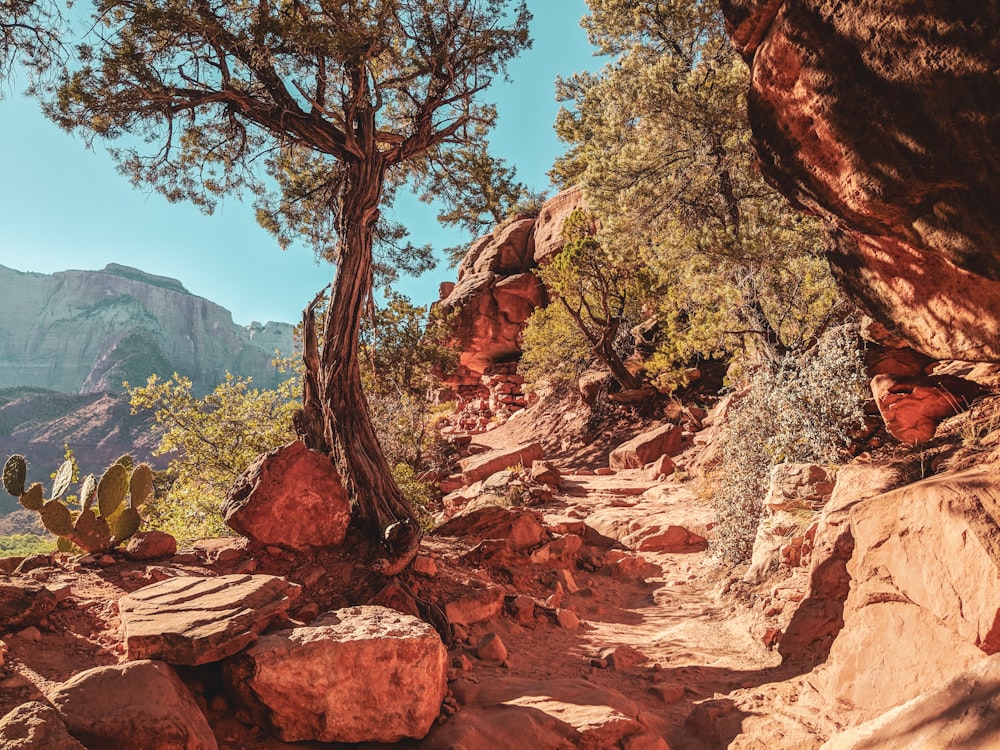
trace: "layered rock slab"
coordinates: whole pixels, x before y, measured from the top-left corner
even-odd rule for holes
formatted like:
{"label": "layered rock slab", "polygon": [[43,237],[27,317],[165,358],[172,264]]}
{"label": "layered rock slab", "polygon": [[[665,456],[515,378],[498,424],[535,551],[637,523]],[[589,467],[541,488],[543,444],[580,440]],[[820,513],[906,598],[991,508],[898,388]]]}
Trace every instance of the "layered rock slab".
{"label": "layered rock slab", "polygon": [[291,602],[299,595],[300,587],[280,577],[264,575],[228,575],[210,578],[179,575],[142,588],[119,599],[119,610],[124,629],[128,657],[133,660],[155,658],[172,664],[197,665],[220,660],[243,649],[276,619],[286,615]]}
{"label": "layered rock slab", "polygon": [[105,750],[135,750],[139,748],[155,748],[159,750],[216,750],[218,745],[209,725],[190,692],[171,667],[161,662],[142,660],[119,665],[99,667],[81,673],[55,688],[47,697],[72,735],[87,747]]}
{"label": "layered rock slab", "polygon": [[324,742],[392,742],[425,736],[438,716],[447,690],[447,651],[432,626],[412,616],[377,606],[363,606],[343,609],[323,615],[308,626],[263,636],[243,653],[226,664],[226,675],[234,691],[253,710],[261,711],[278,736],[285,742],[316,740]]}

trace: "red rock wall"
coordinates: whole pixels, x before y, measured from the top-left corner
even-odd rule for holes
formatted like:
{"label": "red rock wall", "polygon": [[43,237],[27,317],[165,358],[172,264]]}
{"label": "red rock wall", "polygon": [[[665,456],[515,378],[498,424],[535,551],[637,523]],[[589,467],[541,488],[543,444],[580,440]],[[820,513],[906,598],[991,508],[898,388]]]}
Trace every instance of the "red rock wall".
{"label": "red rock wall", "polygon": [[918,348],[933,357],[1000,362],[1000,155],[1000,3],[969,0],[721,0],[733,41],[753,69],[748,111],[765,174],[788,198],[832,222],[830,260],[844,287],[878,317],[892,325]]}

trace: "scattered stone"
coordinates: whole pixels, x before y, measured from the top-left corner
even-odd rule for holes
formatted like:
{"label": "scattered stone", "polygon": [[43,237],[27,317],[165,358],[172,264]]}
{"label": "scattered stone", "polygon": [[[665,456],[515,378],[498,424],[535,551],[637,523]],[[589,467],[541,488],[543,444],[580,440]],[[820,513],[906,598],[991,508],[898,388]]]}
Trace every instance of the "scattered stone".
{"label": "scattered stone", "polygon": [[562,482],[562,477],[560,472],[551,462],[537,460],[532,462],[530,474],[531,480],[537,483],[549,485],[556,488],[560,487]]}
{"label": "scattered stone", "polygon": [[564,588],[569,594],[577,593],[580,589],[575,580],[571,571],[567,568],[561,568],[557,570],[557,577],[558,579],[556,593],[561,595]]}
{"label": "scattered stone", "polygon": [[675,472],[676,466],[672,458],[668,455],[664,455],[654,461],[646,467],[645,476],[648,481],[661,481]]}
{"label": "scattered stone", "polygon": [[683,699],[685,695],[685,689],[684,685],[676,682],[658,682],[651,686],[649,691],[661,698],[664,703],[669,704],[675,703]]}
{"label": "scattered stone", "polygon": [[321,616],[312,625],[262,636],[243,653],[227,662],[224,669],[231,689],[247,707],[263,706],[267,719],[284,742],[315,740],[323,742],[392,742],[425,736],[437,717],[447,690],[447,652],[433,628],[419,619],[381,607],[363,606],[338,610]]}
{"label": "scattered stone", "polygon": [[510,609],[514,618],[518,623],[525,624],[531,624],[534,620],[535,601],[531,597],[524,595],[517,595],[510,604]]}
{"label": "scattered stone", "polygon": [[419,618],[420,612],[414,597],[398,580],[392,580],[373,597],[367,603],[371,605],[377,605]]}
{"label": "scattered stone", "polygon": [[129,541],[125,549],[125,554],[129,559],[142,561],[173,556],[177,551],[177,542],[173,536],[165,532],[157,530],[136,533]]}
{"label": "scattered stone", "polygon": [[0,628],[12,629],[22,625],[38,623],[56,607],[58,602],[55,594],[41,583],[22,580],[0,580]]}
{"label": "scattered stone", "polygon": [[557,623],[561,628],[569,630],[574,630],[578,628],[580,624],[579,619],[575,613],[567,609],[558,609],[556,615]]}
{"label": "scattered stone", "polygon": [[24,574],[37,569],[50,567],[52,564],[52,560],[49,554],[35,554],[23,558],[14,571],[16,573]]}
{"label": "scattered stone", "polygon": [[610,550],[605,554],[604,561],[605,565],[609,567],[612,578],[631,580],[641,580],[662,575],[662,569],[641,556],[618,550]]}
{"label": "scattered stone", "polygon": [[412,569],[415,573],[431,578],[437,576],[437,565],[434,559],[426,555],[417,555],[414,559]]}
{"label": "scattered stone", "polygon": [[489,587],[473,591],[445,605],[445,614],[449,623],[453,625],[468,625],[487,620],[500,614],[505,600],[505,593],[503,588],[499,586],[489,586]]}
{"label": "scattered stone", "polygon": [[582,547],[582,539],[575,534],[566,534],[533,551],[530,556],[531,563],[537,564],[552,565],[562,569],[575,564],[577,554]]}
{"label": "scattered stone", "polygon": [[764,633],[761,639],[765,647],[772,649],[780,642],[782,633],[781,629],[775,628],[768,628]]}
{"label": "scattered stone", "polygon": [[769,484],[764,504],[772,513],[783,510],[818,510],[828,501],[833,490],[836,476],[836,470],[812,463],[780,463],[771,469]]}
{"label": "scattered stone", "polygon": [[618,671],[626,671],[646,661],[647,657],[637,650],[627,644],[620,646],[607,648],[602,650],[599,655],[600,658],[606,661],[609,668]]}
{"label": "scattered stone", "polygon": [[5,750],[87,750],[81,743],[70,735],[55,709],[39,701],[31,701],[17,706],[0,719],[0,746]]}
{"label": "scattered stone", "polygon": [[612,378],[611,374],[606,371],[591,370],[583,373],[578,381],[578,390],[583,400],[587,405],[592,406],[595,404],[601,392],[610,382]]}
{"label": "scattered stone", "polygon": [[109,554],[104,554],[96,559],[97,565],[103,568],[106,568],[114,566],[116,562],[115,558]]}
{"label": "scattered stone", "polygon": [[217,750],[217,742],[204,716],[190,692],[171,667],[161,662],[144,660],[94,668],[81,673],[55,688],[47,697],[70,732],[87,747],[111,750],[135,750],[139,748],[176,748],[184,750]]}
{"label": "scattered stone", "polygon": [[338,473],[327,456],[309,449],[300,441],[294,441],[259,458],[240,477],[229,492],[222,508],[227,524],[237,532],[260,544],[303,550],[312,548],[337,546],[343,542],[350,519],[349,498]]}
{"label": "scattered stone", "polygon": [[508,655],[508,651],[500,636],[493,632],[489,632],[482,637],[477,645],[476,652],[477,657],[482,660],[501,663],[507,660]]}
{"label": "scattered stone", "polygon": [[17,637],[35,643],[40,642],[43,637],[38,627],[32,625],[22,629],[16,633]]}
{"label": "scattered stone", "polygon": [[681,450],[683,437],[681,428],[674,424],[668,423],[658,428],[641,434],[616,448],[611,452],[609,460],[611,469],[617,470],[642,468],[642,467],[663,455],[674,456]]}
{"label": "scattered stone", "polygon": [[179,576],[147,586],[119,599],[119,609],[130,659],[160,658],[172,664],[197,665],[219,660],[244,648],[275,619],[287,614],[290,604],[299,595],[300,587],[280,577],[261,575],[228,575],[210,578]]}

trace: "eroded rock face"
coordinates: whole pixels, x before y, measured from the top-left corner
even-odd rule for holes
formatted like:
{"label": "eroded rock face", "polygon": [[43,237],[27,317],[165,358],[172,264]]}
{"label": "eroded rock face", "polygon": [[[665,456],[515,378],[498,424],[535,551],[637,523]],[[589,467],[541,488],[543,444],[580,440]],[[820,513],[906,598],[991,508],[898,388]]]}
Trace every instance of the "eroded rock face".
{"label": "eroded rock face", "polygon": [[190,692],[170,666],[158,661],[134,661],[119,665],[99,667],[82,672],[54,689],[47,697],[71,733],[89,748],[104,748],[108,750],[134,750],[138,748],[157,748],[161,750],[216,750],[218,745],[209,725]]}
{"label": "eroded rock face", "polygon": [[236,692],[264,706],[269,721],[283,741],[318,740],[324,742],[391,742],[425,736],[436,719],[447,690],[447,652],[434,628],[417,618],[378,606],[363,606],[338,610],[318,618],[311,625],[263,636],[226,668]]}
{"label": "eroded rock face", "polygon": [[937,359],[1000,361],[1000,180],[1000,99],[997,95],[996,71],[1000,53],[1000,5],[972,0],[916,0],[903,6],[892,0],[722,0],[734,43],[753,68],[748,111],[765,173],[784,195],[833,223],[829,259],[844,287],[877,317],[892,324],[914,346]]}
{"label": "eroded rock face", "polygon": [[52,707],[38,701],[30,701],[16,707],[0,719],[0,746],[5,750],[87,750],[84,746],[70,735],[58,714]]}

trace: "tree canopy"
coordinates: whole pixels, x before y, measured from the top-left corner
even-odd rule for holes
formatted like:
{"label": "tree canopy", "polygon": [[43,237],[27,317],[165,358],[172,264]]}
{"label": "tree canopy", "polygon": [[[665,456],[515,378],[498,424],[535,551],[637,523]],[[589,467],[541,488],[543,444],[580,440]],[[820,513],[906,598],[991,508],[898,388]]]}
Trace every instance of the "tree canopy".
{"label": "tree canopy", "polygon": [[819,223],[800,214],[762,180],[750,141],[745,102],[749,71],[730,46],[717,4],[700,0],[588,0],[592,12],[582,20],[592,44],[612,59],[600,72],[579,74],[557,82],[558,97],[564,102],[555,127],[568,148],[551,173],[560,185],[583,184],[588,204],[602,227],[596,236],[610,261],[632,266],[638,257],[651,270],[653,280],[640,307],[656,313],[659,325],[658,352],[651,365],[668,377],[691,358],[721,356],[747,351],[774,357],[815,340],[837,313],[837,295],[823,256]]}
{"label": "tree canopy", "polygon": [[[357,356],[360,319],[372,295],[375,241],[400,235],[379,219],[400,185],[452,151],[481,137],[496,113],[478,99],[488,86],[529,43],[527,6],[507,0],[261,0],[97,0],[92,39],[80,48],[82,62],[64,75],[49,104],[48,113],[65,128],[109,139],[138,135],[112,152],[136,185],[152,187],[172,200],[190,200],[209,211],[221,195],[250,189],[256,196],[259,221],[283,242],[300,236],[338,265],[328,302],[318,298],[305,314],[303,407],[295,428],[310,447],[332,455],[352,495],[356,520],[377,538],[412,521],[414,515],[396,487],[374,433],[363,394]],[[415,255],[409,245],[389,263],[402,266]],[[322,329],[317,329],[315,311],[325,306]],[[411,533],[404,546],[415,551]]]}

